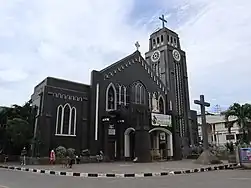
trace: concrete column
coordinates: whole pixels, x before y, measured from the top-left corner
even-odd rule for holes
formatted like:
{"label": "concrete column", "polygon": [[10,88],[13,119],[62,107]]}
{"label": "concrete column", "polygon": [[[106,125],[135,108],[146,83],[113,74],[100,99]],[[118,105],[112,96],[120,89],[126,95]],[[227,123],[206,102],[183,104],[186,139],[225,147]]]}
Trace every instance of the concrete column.
{"label": "concrete column", "polygon": [[156,147],[155,147],[157,155],[160,155],[159,146],[159,133],[160,132],[156,131],[156,138],[155,136],[156,140],[155,138],[156,143]]}
{"label": "concrete column", "polygon": [[150,135],[147,130],[136,130],[135,135],[135,152],[137,159],[138,157],[138,162],[149,162],[151,161],[150,144]]}

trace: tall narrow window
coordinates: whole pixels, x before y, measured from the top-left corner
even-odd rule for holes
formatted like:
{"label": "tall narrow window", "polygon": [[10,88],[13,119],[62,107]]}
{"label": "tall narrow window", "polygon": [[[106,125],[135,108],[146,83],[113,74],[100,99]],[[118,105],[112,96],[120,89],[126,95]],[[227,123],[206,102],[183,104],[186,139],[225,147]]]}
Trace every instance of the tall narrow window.
{"label": "tall narrow window", "polygon": [[114,110],[113,109],[115,108],[115,93],[111,87],[108,92],[108,109]]}
{"label": "tall narrow window", "polygon": [[60,104],[57,108],[56,123],[56,132],[55,130],[56,134],[61,134],[61,126],[62,118],[63,106],[61,105]]}
{"label": "tall narrow window", "polygon": [[116,107],[117,99],[115,86],[111,83],[110,83],[107,88],[106,93],[106,110],[108,111],[112,110],[116,110]]}
{"label": "tall narrow window", "polygon": [[163,36],[162,34],[161,36],[161,42],[163,42],[164,41]]}
{"label": "tall narrow window", "polygon": [[154,38],[153,41],[153,45],[156,45],[156,42]]}
{"label": "tall narrow window", "polygon": [[71,125],[76,125],[76,116],[77,116],[76,112],[77,112],[75,107],[72,107],[71,112],[71,117],[70,115],[71,119],[70,117],[71,123],[70,125],[72,126],[69,126],[69,133],[72,135],[76,135],[76,128],[75,128]]}
{"label": "tall narrow window", "polygon": [[118,102],[120,106],[122,102],[122,86],[119,85],[118,88],[119,88],[118,95],[118,101],[120,102]]}
{"label": "tall narrow window", "polygon": [[178,39],[174,38],[174,45],[176,48],[177,44],[177,40]]}
{"label": "tall narrow window", "polygon": [[159,44],[160,40],[159,42],[159,37],[157,37],[157,44]]}
{"label": "tall narrow window", "polygon": [[77,111],[75,107],[73,107],[68,103],[67,103],[63,106],[64,105],[59,105],[57,108],[57,110],[56,115],[57,113],[56,120],[56,127],[55,134],[58,136],[76,136],[76,123]]}
{"label": "tall narrow window", "polygon": [[121,104],[126,105],[126,87],[125,86],[121,86],[120,97],[121,95]]}
{"label": "tall narrow window", "polygon": [[159,97],[159,103],[158,101],[159,105],[159,111],[162,115],[163,114],[165,113],[164,106],[164,100],[162,96]]}
{"label": "tall narrow window", "polygon": [[64,109],[63,120],[63,134],[65,135],[69,133],[68,130],[69,132],[70,121],[71,109],[69,104],[67,104]]}
{"label": "tall narrow window", "polygon": [[149,104],[149,109],[151,109],[152,105],[152,101],[151,94],[152,93],[148,92],[148,104],[149,102],[148,106]]}
{"label": "tall narrow window", "polygon": [[146,104],[146,91],[143,85],[141,85],[140,92],[140,104]]}
{"label": "tall narrow window", "polygon": [[140,104],[141,88],[143,86],[141,84],[137,84],[136,87],[136,98],[135,103]]}

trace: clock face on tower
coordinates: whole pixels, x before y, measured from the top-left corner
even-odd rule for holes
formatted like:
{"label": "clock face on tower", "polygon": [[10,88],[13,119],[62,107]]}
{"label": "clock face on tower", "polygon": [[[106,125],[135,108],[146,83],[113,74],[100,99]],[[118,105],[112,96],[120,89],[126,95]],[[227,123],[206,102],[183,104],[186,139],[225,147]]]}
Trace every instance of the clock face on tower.
{"label": "clock face on tower", "polygon": [[160,52],[161,51],[157,50],[155,51],[154,51],[151,57],[151,59],[153,62],[157,62],[160,58]]}
{"label": "clock face on tower", "polygon": [[174,49],[172,53],[174,60],[177,60],[175,61],[179,62],[181,58],[181,56],[178,50]]}

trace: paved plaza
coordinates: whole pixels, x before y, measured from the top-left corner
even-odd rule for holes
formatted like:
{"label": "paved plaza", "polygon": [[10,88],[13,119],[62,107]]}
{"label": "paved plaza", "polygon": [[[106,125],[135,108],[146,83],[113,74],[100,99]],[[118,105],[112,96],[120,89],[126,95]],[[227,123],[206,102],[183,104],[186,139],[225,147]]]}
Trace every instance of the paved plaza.
{"label": "paved plaza", "polygon": [[29,173],[17,171],[13,171],[4,169],[0,169],[0,188],[43,188],[47,187],[54,188],[67,188],[71,187],[78,188],[117,188],[115,187],[124,188],[133,187],[142,188],[150,187],[159,188],[175,188],[179,187],[194,188],[210,188],[214,187],[227,188],[246,187],[250,187],[251,183],[251,170],[238,170],[216,171],[209,172],[203,173],[187,174],[175,176],[154,177],[148,178],[103,178],[99,179],[93,178],[80,178],[70,177],[54,176],[38,174]]}
{"label": "paved plaza", "polygon": [[[166,172],[184,170],[188,170],[193,169],[202,168],[210,166],[210,165],[204,165],[195,164],[193,160],[184,160],[180,161],[159,162],[147,163],[135,163],[129,162],[101,163],[95,163],[79,164],[73,165],[73,169],[65,168],[61,165],[26,165],[25,167],[29,168],[38,169],[48,170],[61,171],[80,172],[87,173],[114,173],[118,174],[131,173],[153,173]],[[15,166],[22,167],[18,164],[9,164]],[[216,165],[211,165],[212,166],[218,166]]]}

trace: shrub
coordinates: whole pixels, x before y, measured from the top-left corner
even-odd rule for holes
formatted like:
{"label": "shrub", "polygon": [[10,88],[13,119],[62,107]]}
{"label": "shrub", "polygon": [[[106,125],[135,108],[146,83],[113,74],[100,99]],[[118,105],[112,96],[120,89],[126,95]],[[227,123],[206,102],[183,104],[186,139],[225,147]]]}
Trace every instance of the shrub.
{"label": "shrub", "polygon": [[75,149],[71,148],[68,148],[67,150],[67,154],[65,154],[71,158],[74,158],[75,156]]}
{"label": "shrub", "polygon": [[65,147],[61,146],[60,146],[56,148],[56,156],[59,158],[65,158],[66,154],[66,152],[67,152]]}

